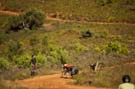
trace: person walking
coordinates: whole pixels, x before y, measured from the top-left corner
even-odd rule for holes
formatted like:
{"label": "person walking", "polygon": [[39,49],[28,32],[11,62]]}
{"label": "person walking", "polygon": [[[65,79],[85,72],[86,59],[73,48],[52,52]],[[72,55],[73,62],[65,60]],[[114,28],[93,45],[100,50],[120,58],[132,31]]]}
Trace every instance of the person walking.
{"label": "person walking", "polygon": [[31,66],[31,76],[34,76],[35,75],[36,65],[36,59],[34,55],[33,54],[30,62]]}
{"label": "person walking", "polygon": [[118,89],[135,89],[135,88],[134,84],[130,83],[131,79],[129,75],[123,75],[122,79],[123,83],[119,85]]}

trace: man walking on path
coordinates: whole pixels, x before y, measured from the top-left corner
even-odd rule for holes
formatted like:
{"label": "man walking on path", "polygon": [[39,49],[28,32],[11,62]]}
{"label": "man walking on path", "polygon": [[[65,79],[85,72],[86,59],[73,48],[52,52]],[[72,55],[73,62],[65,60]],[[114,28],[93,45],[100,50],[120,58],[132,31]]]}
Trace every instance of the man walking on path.
{"label": "man walking on path", "polygon": [[31,66],[31,76],[34,76],[35,75],[36,65],[36,59],[34,55],[33,54],[30,62]]}

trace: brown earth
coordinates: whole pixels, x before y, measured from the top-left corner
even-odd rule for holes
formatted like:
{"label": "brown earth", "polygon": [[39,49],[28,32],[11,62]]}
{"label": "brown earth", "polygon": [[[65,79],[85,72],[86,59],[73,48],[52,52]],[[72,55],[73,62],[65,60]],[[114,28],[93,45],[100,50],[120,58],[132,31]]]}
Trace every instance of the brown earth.
{"label": "brown earth", "polygon": [[[120,24],[131,25],[135,25],[135,23],[123,22],[109,22],[105,21],[107,22],[103,21],[82,21],[70,20],[66,20],[59,18],[48,16],[46,16],[47,21],[48,20],[52,20],[62,22],[72,22],[85,23],[98,24]],[[7,11],[0,10],[0,14],[13,15],[19,15],[20,13],[19,12]]]}
{"label": "brown earth", "polygon": [[14,82],[18,85],[24,86],[22,87],[27,87],[29,89],[109,89],[107,88],[99,88],[91,86],[83,86],[75,85],[71,84],[75,81],[70,78],[67,79],[63,78],[60,77],[60,74],[51,74],[53,75],[49,75],[39,76],[23,80],[18,80]]}

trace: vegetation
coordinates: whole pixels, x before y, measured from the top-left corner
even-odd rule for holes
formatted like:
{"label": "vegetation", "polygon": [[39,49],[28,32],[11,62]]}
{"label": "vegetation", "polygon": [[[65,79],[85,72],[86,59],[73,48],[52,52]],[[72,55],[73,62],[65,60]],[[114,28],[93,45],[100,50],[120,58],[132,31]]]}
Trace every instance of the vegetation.
{"label": "vegetation", "polygon": [[[62,22],[56,21],[46,20],[44,27],[45,15],[43,11],[45,7],[46,15],[53,17],[62,19],[82,21],[90,21],[123,22],[134,23],[135,14],[133,6],[135,5],[134,0],[60,0],[62,1],[56,0],[55,1],[49,0],[27,0],[27,4],[25,0],[11,0],[13,1],[5,0],[1,0],[1,9],[22,12],[19,16],[0,15],[0,74],[6,79],[11,79],[13,80],[26,78],[30,77],[30,70],[29,72],[31,55],[34,54],[37,60],[37,74],[49,74],[49,70],[58,70],[61,68],[61,64],[68,63],[76,66],[83,72],[73,78],[76,80],[75,84],[86,85],[90,85],[106,87],[116,87],[121,81],[121,76],[126,73],[133,77],[134,72],[134,65],[128,63],[134,61],[135,53],[135,35],[134,24],[123,24],[119,23],[115,24],[102,24],[70,22]],[[89,70],[88,66],[93,63],[97,62],[98,61],[105,65],[103,69],[96,72]],[[30,7],[35,8],[39,7],[40,9],[30,9]],[[5,30],[11,31],[10,33]],[[36,28],[38,30],[32,30]],[[1,89],[6,89],[5,87]],[[30,10],[27,10],[28,7]],[[115,78],[111,78],[115,76]],[[134,80],[131,81],[134,82]]]}
{"label": "vegetation", "polygon": [[29,10],[18,16],[11,16],[8,21],[5,27],[8,27],[9,30],[16,31],[23,29],[27,29],[26,28],[30,29],[34,29],[41,26],[44,22],[45,16],[44,12],[40,10],[36,9],[33,9]]}
{"label": "vegetation", "polygon": [[[63,1],[55,0],[56,1],[48,0],[36,0],[38,1],[31,0],[27,0],[27,4],[25,0],[14,0],[10,1],[6,0],[0,0],[2,5],[2,8],[0,9],[6,10],[17,11],[21,12],[22,11],[26,11],[27,9],[34,8],[39,8],[45,10],[48,15],[63,19],[76,20],[94,21],[102,21],[119,22],[128,22],[132,23],[135,22],[134,20],[135,16],[135,1],[133,0],[84,0],[86,1],[80,0],[61,0]],[[66,13],[65,11],[66,9]]]}

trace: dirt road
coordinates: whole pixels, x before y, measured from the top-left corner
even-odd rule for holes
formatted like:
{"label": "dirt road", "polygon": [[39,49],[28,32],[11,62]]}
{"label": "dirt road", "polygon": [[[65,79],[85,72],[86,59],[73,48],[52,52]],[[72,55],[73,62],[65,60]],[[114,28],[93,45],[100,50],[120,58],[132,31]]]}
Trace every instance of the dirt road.
{"label": "dirt road", "polygon": [[54,75],[50,75],[38,76],[33,78],[22,80],[18,80],[14,82],[18,85],[20,85],[26,87],[30,89],[108,89],[106,88],[100,88],[89,86],[83,86],[73,85],[72,83],[74,80],[67,78],[69,79],[62,78],[61,79],[60,74],[52,74]]}
{"label": "dirt road", "polygon": [[[97,24],[113,24],[111,25],[116,24],[120,24],[131,25],[135,25],[135,23],[124,22],[120,21],[122,22],[111,22],[105,21],[107,22],[101,21],[83,21],[69,20],[64,20],[59,18],[49,17],[51,16],[46,16],[46,19],[49,20],[57,21],[62,22],[71,22],[84,23]],[[0,10],[0,14],[12,15],[16,15],[16,16],[22,13],[10,11],[6,11]]]}

